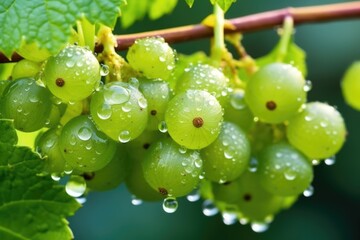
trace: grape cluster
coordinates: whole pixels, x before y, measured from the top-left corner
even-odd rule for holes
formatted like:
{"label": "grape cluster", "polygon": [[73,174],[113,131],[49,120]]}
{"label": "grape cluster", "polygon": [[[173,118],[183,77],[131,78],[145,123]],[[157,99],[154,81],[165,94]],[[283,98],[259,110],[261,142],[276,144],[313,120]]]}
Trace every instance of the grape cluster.
{"label": "grape cluster", "polygon": [[46,163],[44,170],[57,179],[66,174],[71,175],[65,189],[74,197],[81,197],[88,190],[101,191],[113,189],[123,182],[134,197],[133,203],[138,204],[142,201],[163,201],[163,209],[168,212],[174,212],[177,207],[176,198],[187,195],[190,201],[198,200],[200,193],[204,200],[204,213],[209,216],[220,210],[227,225],[238,220],[242,223],[252,222],[253,229],[261,231],[277,212],[291,206],[302,193],[310,195],[313,176],[313,165],[333,157],[343,145],[346,133],[345,124],[339,112],[332,106],[319,102],[306,102],[308,86],[301,72],[291,65],[284,63],[272,63],[259,68],[244,84],[242,88],[236,86],[222,70],[205,61],[180,61],[176,53],[161,37],[139,39],[129,48],[126,58],[137,75],[121,81],[106,81],[104,68],[93,53],[85,47],[70,45],[43,62],[36,62],[25,59],[15,65],[11,80],[1,81],[0,90],[1,98],[0,118],[13,119],[16,130],[27,132],[40,131],[34,146]]}

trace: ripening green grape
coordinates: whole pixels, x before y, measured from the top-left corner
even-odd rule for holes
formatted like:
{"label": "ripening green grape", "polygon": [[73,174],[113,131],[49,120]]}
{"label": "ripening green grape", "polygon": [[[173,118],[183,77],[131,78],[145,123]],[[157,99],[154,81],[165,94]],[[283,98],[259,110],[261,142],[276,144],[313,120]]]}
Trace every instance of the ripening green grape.
{"label": "ripening green grape", "polygon": [[340,113],[333,107],[325,103],[317,102],[308,102],[303,111],[291,119],[287,127],[287,137],[290,143],[312,160],[315,159],[319,160],[331,157],[340,150],[345,141],[346,133],[346,129],[344,121]]}
{"label": "ripening green grape", "polygon": [[35,142],[35,150],[44,158],[45,162],[45,171],[49,173],[57,173],[59,174],[65,171],[65,160],[61,152],[59,145],[59,140],[61,129],[59,128],[51,128],[44,132],[40,133]]}
{"label": "ripening green grape", "polygon": [[52,95],[47,89],[37,84],[33,78],[21,78],[11,82],[4,91],[0,106],[3,118],[13,119],[15,128],[18,130],[26,132],[32,132],[43,128],[48,120],[52,105]]}
{"label": "ripening green grape", "polygon": [[44,48],[40,48],[38,44],[35,42],[29,43],[23,42],[19,49],[17,51],[18,54],[24,58],[31,61],[36,62],[41,62],[47,59],[51,56],[51,54],[48,50]]}
{"label": "ripening green grape", "polygon": [[224,105],[224,120],[227,121],[234,123],[241,127],[241,129],[245,131],[249,131],[254,125],[254,116],[253,114],[247,105],[244,98],[244,90],[240,89],[234,89],[229,95]]}
{"label": "ripening green grape", "polygon": [[101,169],[97,171],[91,172],[87,172],[82,175],[86,181],[86,184],[89,189],[96,191],[105,191],[113,189],[119,186],[124,180],[127,174],[127,156],[124,147],[118,144],[117,150],[111,160],[106,166]]}
{"label": "ripening green grape", "polygon": [[[65,112],[63,113],[60,119],[60,124],[63,125],[64,125],[73,118],[77,116],[81,115],[81,114],[83,110],[83,103],[82,101],[79,101],[75,102],[67,103],[66,106]],[[63,104],[62,102],[61,104]]]}
{"label": "ripening green grape", "polygon": [[56,55],[49,58],[45,65],[43,73],[43,80],[53,95],[65,102],[70,102],[79,101],[84,99],[91,95],[94,90],[99,86],[101,78],[100,69],[100,65],[93,53],[89,49],[82,47],[73,45],[69,45]]}
{"label": "ripening green grape", "polygon": [[[232,182],[226,184],[220,185],[212,184],[216,185],[214,193],[214,198],[225,202],[229,201],[229,203],[235,205],[240,213],[241,217],[247,219],[251,221],[257,221],[261,222],[265,221],[268,217],[272,216],[281,210],[282,208],[287,207],[287,198],[271,194],[262,187],[258,174],[255,172],[245,171],[239,178]],[[293,196],[291,198],[295,198],[298,196]]]}
{"label": "ripening green grape", "polygon": [[308,188],[313,179],[313,169],[310,161],[304,155],[289,144],[283,142],[275,144],[269,146],[263,150],[259,157],[259,161],[258,176],[263,187],[272,194],[283,196],[292,196],[300,194]]}
{"label": "ripening green grape", "polygon": [[48,120],[46,121],[45,126],[48,128],[52,128],[57,126],[58,124],[59,126],[60,121],[66,110],[67,106],[67,105],[63,103],[57,104],[53,103],[52,105]]}
{"label": "ripening green grape", "polygon": [[143,132],[147,125],[148,117],[147,101],[139,90],[129,83],[117,82],[110,82],[98,91],[93,94],[90,105],[90,112],[94,121],[98,128],[114,140],[124,143],[128,142],[137,137]]}
{"label": "ripening green grape", "polygon": [[167,80],[175,66],[175,54],[172,48],[165,42],[163,38],[157,37],[148,37],[150,38],[137,39],[133,45],[129,49],[126,57],[130,65],[136,70],[141,73],[146,77],[152,79],[159,78],[163,80]]}
{"label": "ripening green grape", "polygon": [[40,63],[31,61],[27,59],[22,59],[13,66],[11,77],[12,75],[12,79],[24,78],[29,77],[35,77],[38,72],[39,72],[41,68],[41,64]]}
{"label": "ripening green grape", "polygon": [[72,167],[77,170],[88,172],[99,170],[107,165],[113,157],[116,151],[117,144],[96,128],[89,116],[85,115],[80,115],[67,122],[62,129],[59,141],[61,152],[67,163]]}
{"label": "ripening green grape", "polygon": [[230,181],[232,181],[237,178],[247,169],[251,153],[250,144],[245,132],[236,125],[229,122],[223,122],[220,134],[214,142],[200,151],[203,162],[203,169],[205,178],[215,182],[224,183]]}
{"label": "ripening green grape", "polygon": [[220,133],[223,112],[221,106],[214,96],[205,91],[199,90],[187,90],[186,92],[180,93],[170,100],[165,115],[165,119],[170,136],[180,145],[190,149],[200,149],[212,144]]}
{"label": "ripening green grape", "polygon": [[210,65],[204,64],[198,63],[200,64],[192,64],[188,67],[184,69],[184,74],[180,75],[177,81],[176,89],[176,93],[184,92],[189,89],[203,90],[208,92],[215,96],[220,103],[224,103],[228,95],[228,83],[229,81],[225,75],[218,69]]}
{"label": "ripening green grape", "polygon": [[360,61],[356,61],[347,69],[344,75],[341,83],[342,91],[344,97],[347,104],[348,104],[352,107],[357,110],[360,110]]}
{"label": "ripening green grape", "polygon": [[191,192],[195,188],[196,188],[199,182],[199,176],[202,171],[202,161],[199,152],[181,147],[170,138],[164,138],[151,145],[142,163],[145,178],[151,187],[156,190],[165,197],[169,196],[174,197],[178,197],[183,196]]}
{"label": "ripening green grape", "polygon": [[163,136],[162,132],[156,131],[147,131],[145,130],[139,137],[130,142],[125,145],[129,158],[128,165],[128,172],[127,176],[125,180],[125,184],[130,193],[138,199],[146,201],[158,201],[164,198],[160,193],[152,188],[145,179],[143,170],[142,166],[142,162],[149,149],[150,146]]}
{"label": "ripening green grape", "polygon": [[2,96],[4,91],[11,82],[14,82],[11,80],[0,80],[0,100]]}
{"label": "ripening green grape", "polygon": [[164,121],[164,116],[166,108],[171,96],[170,88],[167,82],[159,80],[147,80],[143,79],[140,83],[139,89],[147,100],[148,106],[148,123],[146,129],[149,130],[158,130],[160,122]]}
{"label": "ripening green grape", "polygon": [[282,63],[273,63],[263,67],[257,71],[249,81],[247,81],[245,99],[254,115],[264,122],[269,123],[281,123],[289,119],[297,113],[306,100],[306,92],[304,89],[305,81],[300,71],[291,65]]}

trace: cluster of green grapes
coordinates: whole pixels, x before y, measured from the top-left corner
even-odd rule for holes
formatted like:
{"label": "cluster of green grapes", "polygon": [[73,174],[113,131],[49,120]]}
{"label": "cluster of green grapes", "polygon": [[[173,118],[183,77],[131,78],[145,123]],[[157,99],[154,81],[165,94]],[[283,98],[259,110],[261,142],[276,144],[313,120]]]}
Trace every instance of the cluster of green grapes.
{"label": "cluster of green grapes", "polygon": [[282,209],[289,207],[301,194],[310,195],[313,176],[313,165],[325,160],[330,163],[345,141],[346,130],[343,119],[335,108],[320,102],[305,102],[309,86],[299,71],[293,65],[282,63],[272,63],[258,69],[244,84],[244,88],[237,88],[221,69],[204,62],[179,61],[174,50],[161,37],[139,39],[129,48],[126,58],[137,75],[121,81],[104,81],[109,69],[99,63],[95,55],[85,47],[70,44],[57,54],[40,63],[25,59],[17,63],[13,69],[12,80],[0,81],[0,118],[13,119],[16,130],[27,132],[40,131],[34,146],[46,163],[45,171],[57,180],[64,175],[71,175],[65,187],[71,196],[80,197],[88,190],[100,191],[112,189],[124,182],[130,193],[134,196],[133,203],[138,205],[142,201],[162,201],[165,212],[173,212],[178,208],[177,198],[187,196],[190,201],[198,200],[201,195],[204,199],[204,215],[212,215],[221,210],[225,224],[251,222],[254,231],[263,231],[274,215]]}

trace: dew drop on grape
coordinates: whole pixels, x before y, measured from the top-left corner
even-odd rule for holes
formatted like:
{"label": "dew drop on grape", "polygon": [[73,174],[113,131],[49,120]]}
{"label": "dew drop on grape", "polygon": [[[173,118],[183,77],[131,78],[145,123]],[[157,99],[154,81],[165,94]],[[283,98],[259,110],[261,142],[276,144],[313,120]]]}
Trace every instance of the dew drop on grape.
{"label": "dew drop on grape", "polygon": [[222,215],[222,219],[224,224],[227,225],[232,225],[236,223],[237,223],[237,215],[234,213],[227,212],[223,212]]}
{"label": "dew drop on grape", "polygon": [[126,143],[130,141],[131,137],[130,132],[127,130],[125,130],[121,132],[120,133],[118,138],[121,143]]}
{"label": "dew drop on grape", "polygon": [[104,99],[106,103],[110,105],[117,104],[121,104],[126,102],[130,99],[130,95],[129,91],[125,88],[121,86],[117,85],[111,85],[108,90],[104,91]]}
{"label": "dew drop on grape", "polygon": [[327,158],[324,160],[325,164],[329,166],[332,165],[334,165],[336,162],[335,154],[334,156]]}
{"label": "dew drop on grape", "polygon": [[200,194],[198,190],[196,188],[195,190],[188,194],[187,197],[186,197],[189,202],[195,202],[199,200],[200,198]]}
{"label": "dew drop on grape", "polygon": [[219,211],[218,209],[211,200],[205,200],[202,205],[202,211],[205,216],[212,216],[216,215]]}
{"label": "dew drop on grape", "polygon": [[141,205],[143,202],[142,200],[138,198],[134,195],[132,195],[132,197],[131,201],[132,205],[137,206]]}
{"label": "dew drop on grape", "polygon": [[163,133],[166,133],[168,131],[167,126],[165,121],[161,121],[158,126],[158,130]]}
{"label": "dew drop on grape", "polygon": [[100,68],[100,75],[103,76],[107,76],[109,73],[109,69],[108,65],[104,64],[102,64]]}
{"label": "dew drop on grape", "polygon": [[74,175],[73,177],[72,175],[66,184],[65,189],[68,195],[69,195],[76,198],[81,196],[85,193],[86,189],[86,183],[84,179],[80,176],[78,176]]}
{"label": "dew drop on grape", "polygon": [[303,194],[305,197],[309,197],[313,195],[314,193],[314,187],[312,185],[308,185],[310,186],[303,192]]}
{"label": "dew drop on grape", "polygon": [[90,129],[86,127],[83,127],[79,129],[78,134],[79,139],[84,140],[82,141],[86,141],[88,140],[92,137],[92,133]]}
{"label": "dew drop on grape", "polygon": [[255,232],[259,233],[264,232],[267,230],[268,230],[269,226],[269,224],[268,223],[260,222],[252,222],[251,225],[251,229]]}
{"label": "dew drop on grape", "polygon": [[178,200],[177,202],[176,198],[170,197],[168,197],[164,199],[163,204],[163,210],[168,213],[173,213],[177,210],[178,206]]}

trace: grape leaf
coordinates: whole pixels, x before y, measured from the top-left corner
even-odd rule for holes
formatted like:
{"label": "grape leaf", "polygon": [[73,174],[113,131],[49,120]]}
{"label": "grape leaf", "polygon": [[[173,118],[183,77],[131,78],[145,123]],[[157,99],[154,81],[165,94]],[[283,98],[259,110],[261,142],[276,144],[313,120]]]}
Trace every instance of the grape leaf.
{"label": "grape leaf", "polygon": [[[305,78],[307,74],[306,57],[306,53],[298,46],[291,40],[292,41],[288,44],[287,49],[285,56],[282,57],[282,62],[290,64],[297,68],[303,75]],[[277,44],[271,52],[264,56],[260,58],[256,59],[256,62],[259,67],[278,61],[278,53],[280,45],[281,44]]]}
{"label": "grape leaf", "polygon": [[135,21],[140,20],[144,18],[146,14],[153,20],[160,18],[164,15],[170,13],[174,9],[177,4],[178,0],[127,0],[127,4],[122,9],[121,21],[122,27],[126,28],[132,25]]}
{"label": "grape leaf", "polygon": [[1,136],[0,147],[0,239],[43,240],[58,240],[72,239],[73,235],[66,221],[65,217],[72,215],[80,206],[74,199],[66,194],[63,187],[47,176],[40,176],[38,173],[42,171],[44,163],[36,153],[32,152],[29,148],[14,146],[12,141],[5,143],[3,141],[6,136],[12,136],[14,129],[11,128],[9,122],[1,120],[0,123]]}
{"label": "grape leaf", "polygon": [[13,126],[13,121],[9,120],[0,120],[0,143],[6,143],[11,145],[15,145],[16,144],[18,140],[17,136],[16,131]]}
{"label": "grape leaf", "polygon": [[185,1],[188,5],[190,8],[191,8],[194,2],[194,0],[185,0]]}
{"label": "grape leaf", "polygon": [[127,0],[31,0],[6,0],[0,2],[0,21],[1,25],[0,32],[0,52],[2,52],[8,57],[20,47],[22,41],[24,40],[28,43],[37,42],[41,48],[48,49],[51,53],[55,53],[67,42],[71,34],[71,28],[75,25],[76,21],[84,16],[92,23],[100,23],[108,26],[113,27],[120,12],[120,6]]}
{"label": "grape leaf", "polygon": [[225,11],[227,11],[230,7],[232,4],[236,2],[236,0],[210,0],[210,1],[213,5],[218,4],[222,10],[223,9]]}

